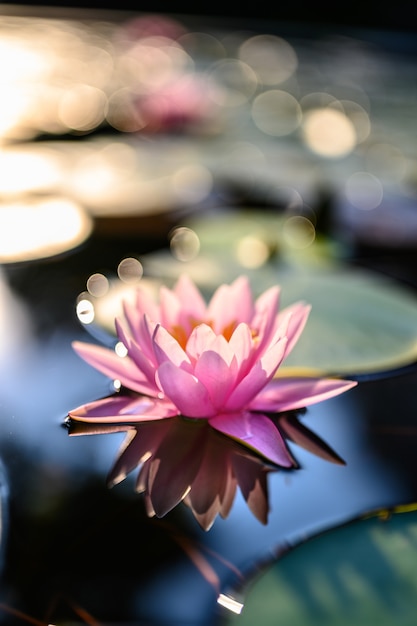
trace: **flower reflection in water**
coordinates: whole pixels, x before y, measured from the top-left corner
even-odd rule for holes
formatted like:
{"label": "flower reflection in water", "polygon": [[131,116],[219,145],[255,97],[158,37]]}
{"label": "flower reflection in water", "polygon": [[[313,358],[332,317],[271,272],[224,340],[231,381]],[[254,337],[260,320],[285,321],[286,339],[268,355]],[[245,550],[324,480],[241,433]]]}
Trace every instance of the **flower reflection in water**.
{"label": "flower reflection in water", "polygon": [[69,420],[94,425],[94,433],[103,423],[128,432],[124,448],[110,476],[110,483],[120,482],[135,466],[142,463],[137,485],[139,491],[144,492],[148,514],[162,517],[182,500],[188,504],[203,528],[209,528],[218,514],[226,517],[234,500],[237,484],[252,511],[260,521],[266,523],[268,508],[266,476],[271,467],[296,468],[296,463],[286,444],[288,438],[326,454],[326,448],[295,420],[281,415],[340,394],[354,386],[356,382],[329,378],[275,376],[277,371],[297,341],[306,323],[310,307],[300,301],[278,312],[280,287],[271,287],[254,301],[248,279],[242,276],[229,285],[220,285],[207,305],[193,282],[184,274],[172,290],[161,287],[159,305],[139,289],[135,305],[125,303],[123,319],[115,319],[119,342],[115,350],[80,342],[73,343],[77,353],[88,363],[120,383],[121,394],[88,403],[69,412]]}
{"label": "flower reflection in water", "polygon": [[[184,502],[190,509],[202,528],[208,531],[218,514],[225,519],[230,511],[239,488],[250,510],[261,523],[267,524],[269,508],[267,476],[269,472],[281,470],[248,448],[214,430],[206,420],[193,420],[177,416],[167,420],[159,420],[144,422],[135,426],[127,424],[89,424],[68,418],[69,435],[105,434],[123,431],[127,433],[108,477],[108,486],[113,486],[125,479],[128,474],[139,467],[139,472],[135,484],[136,490],[144,495],[146,509],[149,516],[163,517],[179,503]],[[328,445],[301,423],[296,413],[284,413],[271,420],[284,438],[293,441],[313,453],[329,461],[340,464],[345,463]],[[293,468],[298,468],[297,461],[293,459]]]}

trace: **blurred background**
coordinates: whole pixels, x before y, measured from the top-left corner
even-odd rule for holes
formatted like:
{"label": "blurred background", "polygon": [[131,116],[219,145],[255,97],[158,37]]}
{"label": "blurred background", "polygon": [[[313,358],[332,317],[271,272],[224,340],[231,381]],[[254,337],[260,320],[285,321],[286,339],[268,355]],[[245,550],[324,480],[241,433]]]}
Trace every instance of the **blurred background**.
{"label": "blurred background", "polygon": [[[14,610],[17,624],[38,618],[45,623],[97,623],[72,608],[81,606],[102,623],[161,624],[215,624],[218,592],[238,572],[241,578],[288,541],[294,542],[377,507],[417,501],[415,440],[417,335],[417,49],[415,8],[412,3],[353,3],[322,6],[312,3],[203,4],[151,2],[73,3],[17,3],[0,5],[0,434],[3,571],[0,620],[7,625]],[[163,520],[148,519],[130,481],[109,491],[104,481],[121,441],[118,433],[103,437],[69,437],[62,425],[69,409],[116,391],[113,383],[79,360],[70,346],[74,338],[114,346],[114,317],[139,284],[156,294],[160,283],[171,283],[186,270],[205,293],[245,272],[258,292],[277,282],[284,285],[283,303],[303,298],[314,304],[310,325],[292,365],[359,378],[361,385],[350,396],[308,411],[305,420],[348,461],[347,467],[335,467],[305,450],[295,449],[303,470],[291,476],[278,472],[271,482],[272,513],[268,527],[258,525],[240,499],[227,521],[220,521],[205,535],[182,507]],[[126,566],[126,536],[132,558]]]}

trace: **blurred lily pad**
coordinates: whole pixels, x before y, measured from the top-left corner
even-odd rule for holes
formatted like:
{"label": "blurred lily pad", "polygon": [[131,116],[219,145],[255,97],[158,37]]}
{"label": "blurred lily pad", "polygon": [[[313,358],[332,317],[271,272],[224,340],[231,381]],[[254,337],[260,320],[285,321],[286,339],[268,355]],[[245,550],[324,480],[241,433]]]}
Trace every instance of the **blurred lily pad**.
{"label": "blurred lily pad", "polygon": [[[279,372],[284,374],[329,375],[357,377],[381,376],[417,362],[417,294],[396,282],[374,272],[350,268],[340,261],[340,251],[328,239],[318,236],[306,246],[302,246],[302,231],[297,245],[288,243],[283,214],[246,211],[241,214],[233,212],[224,216],[193,218],[189,230],[197,235],[200,245],[188,259],[178,255],[178,251],[173,248],[142,256],[144,276],[141,282],[143,288],[149,288],[157,298],[158,287],[162,282],[171,287],[181,273],[188,273],[202,291],[207,299],[221,283],[229,283],[243,273],[250,279],[255,296],[271,286],[278,284],[282,286],[281,307],[302,299],[312,305],[310,317],[299,341]],[[137,285],[127,285],[115,280],[106,296],[94,299],[95,324],[114,334],[114,318],[122,312],[121,299],[132,297]],[[292,236],[299,237],[293,230]]]}
{"label": "blurred lily pad", "polygon": [[[410,290],[382,276],[370,272],[337,267],[308,270],[282,268],[274,264],[252,272],[247,272],[256,295],[275,283],[282,286],[281,307],[302,300],[312,304],[312,309],[307,324],[298,342],[278,373],[315,375],[322,374],[361,377],[378,377],[407,366],[417,361],[417,296]],[[105,296],[94,299],[95,325],[114,334],[114,318],[122,313],[122,300],[132,298],[137,287],[116,281]],[[158,286],[163,282],[173,284],[173,264],[166,263],[170,270],[170,275],[164,279],[163,266],[160,266],[155,279],[147,278],[142,279],[142,286],[157,296]],[[196,269],[198,265],[191,266],[178,265],[178,273],[188,270],[208,298],[215,285],[209,287],[192,268]],[[213,259],[213,274],[219,278],[219,283],[232,281],[238,274],[231,275],[227,269],[223,272]],[[209,272],[210,262],[204,268]]]}
{"label": "blurred lily pad", "polygon": [[307,301],[313,306],[305,329],[298,343],[286,361],[286,365],[313,369],[338,375],[372,375],[382,374],[409,365],[417,360],[417,297],[413,292],[386,278],[369,272],[342,268],[312,272],[290,272],[277,275],[277,281],[282,287],[282,303],[287,304],[300,299]]}
{"label": "blurred lily pad", "polygon": [[317,536],[292,549],[258,573],[246,589],[244,606],[240,615],[228,615],[222,624],[245,626],[257,623],[267,626],[286,624],[294,626],[369,626],[376,624],[380,626],[412,626],[416,623],[417,553],[417,511],[397,513],[385,519],[379,515],[351,522]]}

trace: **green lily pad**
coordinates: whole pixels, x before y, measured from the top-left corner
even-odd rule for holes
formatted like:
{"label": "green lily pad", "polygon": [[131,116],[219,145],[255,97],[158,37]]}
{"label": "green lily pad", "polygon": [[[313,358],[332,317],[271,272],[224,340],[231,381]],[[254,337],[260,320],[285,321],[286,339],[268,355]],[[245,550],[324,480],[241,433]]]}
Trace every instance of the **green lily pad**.
{"label": "green lily pad", "polygon": [[378,515],[355,521],[317,536],[294,548],[263,570],[246,589],[244,606],[240,616],[231,614],[225,617],[223,626],[241,626],[289,624],[293,626],[352,626],[393,626],[414,626],[416,621],[417,555],[417,511],[395,514],[385,519]]}
{"label": "green lily pad", "polygon": [[334,374],[351,375],[376,374],[403,367],[417,360],[417,297],[411,292],[390,280],[369,272],[336,268],[328,271],[277,273],[277,281],[282,287],[282,303],[287,304],[300,299],[310,303],[312,308],[306,327],[293,351],[286,361],[286,365],[315,369]]}
{"label": "green lily pad", "polygon": [[[301,300],[311,304],[312,308],[305,328],[298,342],[278,373],[302,373],[314,375],[359,376],[379,376],[414,363],[417,359],[417,295],[394,282],[374,273],[337,267],[333,269],[318,269],[311,271],[296,269],[282,269],[278,266],[270,266],[251,272],[243,272],[248,274],[256,295],[275,283],[282,287],[281,307]],[[114,334],[114,318],[122,312],[121,302],[123,298],[132,298],[136,287],[124,285],[117,281],[106,296],[95,299],[95,323]],[[178,267],[178,276],[181,271],[189,271],[207,296],[219,284],[233,280],[238,274],[232,276],[220,269],[212,259],[213,272],[209,272],[209,276],[218,275],[219,281],[214,285],[202,284],[192,266],[182,265]],[[171,262],[169,277],[164,280],[162,272],[156,280],[143,279],[143,287],[149,288],[157,297],[157,288],[163,281],[170,285],[175,278]]]}
{"label": "green lily pad", "polygon": [[[194,219],[190,224],[200,241],[200,252],[188,261],[176,259],[172,251],[166,250],[142,256],[145,275],[141,284],[157,295],[158,286],[163,283],[171,286],[181,273],[188,273],[202,291],[207,299],[220,284],[229,283],[243,273],[250,279],[254,295],[258,295],[270,286],[278,284],[282,287],[281,307],[302,300],[312,305],[310,316],[300,339],[278,374],[301,373],[316,375],[355,376],[379,376],[417,362],[417,295],[398,283],[374,272],[349,268],[340,262],[337,249],[329,242],[318,237],[308,246],[297,250],[285,240],[282,229],[283,215],[269,215],[261,212],[257,213],[234,214],[209,218]],[[94,300],[95,323],[114,333],[114,317],[121,314],[121,299],[131,297],[136,287],[114,281],[107,296]],[[236,251],[243,240],[246,245],[251,237],[259,242],[264,242],[266,254],[261,263],[250,266]]]}

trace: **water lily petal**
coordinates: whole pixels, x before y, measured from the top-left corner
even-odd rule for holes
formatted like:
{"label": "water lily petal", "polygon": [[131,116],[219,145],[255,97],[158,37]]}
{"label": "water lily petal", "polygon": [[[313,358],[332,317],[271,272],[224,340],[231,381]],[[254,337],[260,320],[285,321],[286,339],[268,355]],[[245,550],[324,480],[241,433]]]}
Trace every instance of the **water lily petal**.
{"label": "water lily petal", "polygon": [[174,288],[174,292],[182,306],[186,319],[180,319],[180,323],[184,323],[188,320],[192,319],[194,321],[199,320],[203,321],[206,317],[206,303],[199,290],[187,274],[182,274],[179,278]]}
{"label": "water lily petal", "polygon": [[278,320],[277,314],[278,310],[280,294],[280,289],[277,285],[269,289],[258,297],[255,304],[255,313],[250,325],[257,333],[259,341],[258,351],[262,351],[264,346],[268,344],[276,329]]}
{"label": "water lily petal", "polygon": [[203,353],[197,363],[194,371],[195,375],[208,391],[213,405],[217,409],[222,407],[235,383],[237,368],[235,360],[233,365],[229,365],[220,354],[212,350],[208,350]]}
{"label": "water lily petal", "polygon": [[[123,312],[123,319],[127,325],[125,336],[130,336],[135,342],[140,343],[140,322],[144,315],[153,320],[157,320],[159,316],[158,313],[159,309],[149,294],[142,289],[138,289],[136,293],[135,303],[125,300],[122,302]],[[120,339],[117,323],[121,321],[119,318],[116,318],[116,331]]]}
{"label": "water lily petal", "polygon": [[249,282],[246,276],[240,276],[230,285],[221,285],[215,292],[212,297],[208,306],[207,312],[208,318],[213,322],[215,333],[222,333],[224,329],[241,322],[249,323],[253,316],[254,310],[253,299]]}
{"label": "water lily petal", "polygon": [[227,410],[233,411],[243,408],[250,403],[268,382],[275,372],[283,358],[285,351],[286,339],[284,338],[269,349],[265,355],[253,365],[249,372],[235,387],[224,405]]}
{"label": "water lily petal", "polygon": [[311,306],[301,302],[287,307],[279,313],[278,318],[279,324],[288,319],[288,325],[287,332],[288,342],[285,357],[291,352],[299,338],[305,326],[311,310]]}
{"label": "water lily petal", "polygon": [[134,362],[137,368],[142,372],[145,377],[149,382],[150,386],[155,389],[156,394],[159,390],[155,381],[156,365],[147,358],[145,354],[136,343],[132,342],[130,343],[128,355]]}
{"label": "water lily petal", "polygon": [[277,428],[267,416],[248,412],[243,413],[233,413],[218,415],[209,419],[210,426],[254,450],[267,459],[278,465],[285,467],[291,467],[295,465],[295,462],[288,450],[282,437]]}
{"label": "water lily petal", "polygon": [[253,342],[251,329],[247,323],[240,323],[234,331],[230,339],[229,344],[230,349],[236,358],[238,367],[240,371],[240,377],[243,377],[247,373],[247,369],[253,349]]}
{"label": "water lily petal", "polygon": [[269,382],[252,401],[250,405],[251,410],[270,412],[281,412],[305,407],[341,394],[357,385],[356,381],[343,380],[337,379],[327,379],[295,377],[281,378],[277,377]]}
{"label": "water lily petal", "polygon": [[160,365],[164,362],[168,361],[190,373],[192,370],[191,363],[186,353],[175,338],[162,326],[158,325],[155,330],[153,337],[154,352],[157,363]]}
{"label": "water lily petal", "polygon": [[71,346],[79,356],[89,364],[113,380],[119,380],[123,386],[139,393],[143,393],[153,395],[157,394],[157,388],[154,382],[150,381],[136,366],[132,359],[128,357],[120,357],[111,349],[78,341],[74,341]]}
{"label": "water lily petal", "polygon": [[186,353],[195,363],[204,351],[212,348],[217,336],[208,324],[202,323],[195,327],[192,331],[188,339],[186,346]]}
{"label": "water lily petal", "polygon": [[71,419],[82,422],[105,423],[115,423],[132,424],[144,421],[155,420],[159,420],[172,417],[178,414],[178,411],[172,403],[151,398],[147,396],[127,396],[119,395],[104,398],[80,406],[70,411],[68,415]]}
{"label": "water lily petal", "polygon": [[178,409],[179,413],[185,416],[198,418],[202,418],[214,415],[216,411],[211,400],[209,392],[206,388],[196,377],[171,363],[172,362],[166,361],[158,368],[157,373],[161,388],[166,395]]}

